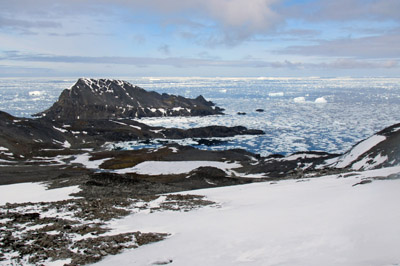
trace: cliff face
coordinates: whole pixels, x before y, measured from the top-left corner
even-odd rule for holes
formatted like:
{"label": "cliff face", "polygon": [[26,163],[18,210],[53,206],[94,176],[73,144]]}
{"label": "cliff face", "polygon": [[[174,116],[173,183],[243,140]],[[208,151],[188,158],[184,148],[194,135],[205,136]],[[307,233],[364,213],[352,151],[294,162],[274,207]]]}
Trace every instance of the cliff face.
{"label": "cliff face", "polygon": [[58,100],[52,107],[45,111],[34,116],[44,116],[50,119],[57,120],[92,119],[127,118],[153,117],[166,116],[203,116],[208,115],[223,114],[221,108],[217,107],[211,102],[206,100],[201,96],[194,99],[186,98],[179,96],[149,92],[143,89],[121,80],[100,79],[91,79],[81,78],[70,88],[63,91]]}

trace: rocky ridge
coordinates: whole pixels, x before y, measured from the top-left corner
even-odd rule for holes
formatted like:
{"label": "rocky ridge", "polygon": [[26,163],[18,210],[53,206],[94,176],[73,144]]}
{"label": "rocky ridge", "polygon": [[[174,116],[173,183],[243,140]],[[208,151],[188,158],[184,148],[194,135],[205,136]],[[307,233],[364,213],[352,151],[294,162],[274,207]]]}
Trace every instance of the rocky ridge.
{"label": "rocky ridge", "polygon": [[158,93],[153,91],[149,92],[139,87],[133,85],[125,81],[106,79],[95,79],[81,78],[71,87],[63,91],[60,96],[57,102],[49,109],[35,115],[39,117],[46,117],[53,120],[98,119],[134,118],[147,117],[174,116],[198,116],[222,114],[223,109],[217,107],[211,102],[205,100],[203,96],[199,96],[194,99],[190,99],[179,96]]}
{"label": "rocky ridge", "polygon": [[49,150],[82,149],[86,148],[101,149],[104,144],[108,142],[116,142],[137,140],[166,139],[202,138],[223,137],[230,137],[238,135],[254,135],[265,134],[260,130],[254,130],[239,126],[232,127],[216,126],[211,126],[187,129],[187,130],[175,128],[151,127],[147,125],[131,119],[100,119],[82,120],[84,119],[66,121],[60,120],[38,119],[18,118],[6,113],[0,111],[0,146],[5,153],[0,154],[0,159],[25,158],[29,158],[43,154],[44,151]]}
{"label": "rocky ridge", "polygon": [[326,162],[327,167],[357,170],[369,170],[400,165],[400,124],[395,124],[378,132],[367,139],[361,141],[355,145],[348,151],[341,156]]}

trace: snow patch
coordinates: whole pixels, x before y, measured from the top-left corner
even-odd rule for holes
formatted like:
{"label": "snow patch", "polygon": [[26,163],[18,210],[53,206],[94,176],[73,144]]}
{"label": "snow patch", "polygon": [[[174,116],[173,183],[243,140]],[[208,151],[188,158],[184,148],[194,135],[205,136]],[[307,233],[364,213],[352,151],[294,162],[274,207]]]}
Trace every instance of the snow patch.
{"label": "snow patch", "polygon": [[65,142],[64,140],[63,147],[67,148],[71,148],[71,144],[66,140]]}
{"label": "snow patch", "polygon": [[[379,154],[373,159],[368,156],[365,157],[361,160],[357,162],[352,165],[352,169],[357,170],[365,169],[364,170],[372,169],[382,164],[388,160],[388,156],[383,156],[380,154]],[[372,162],[369,161],[373,160],[372,161]]]}
{"label": "snow patch", "polygon": [[99,169],[99,166],[105,161],[110,159],[111,158],[107,158],[98,160],[90,160],[91,156],[87,153],[84,154],[78,155],[77,155],[75,159],[72,162],[71,160],[71,164],[77,163],[83,165],[88,169]]}
{"label": "snow patch", "polygon": [[177,153],[179,151],[178,148],[174,147],[169,147],[170,151],[171,149],[173,153]]}
{"label": "snow patch", "polygon": [[393,133],[394,133],[400,130],[400,125],[399,127],[395,127],[390,131]]}
{"label": "snow patch", "polygon": [[116,121],[111,121],[117,124],[123,125],[124,126],[128,126],[136,129],[141,130],[141,127],[137,126],[131,125],[124,123]]}
{"label": "snow patch", "polygon": [[171,109],[174,111],[180,111],[186,109],[182,107],[175,107]]}
{"label": "snow patch", "polygon": [[279,160],[285,161],[296,160],[300,159],[317,158],[321,157],[321,155],[315,154],[299,153],[301,154],[295,154],[285,157]]}
{"label": "snow patch", "polygon": [[54,129],[63,133],[69,132],[67,131],[69,130],[59,128],[54,126],[53,127]]}
{"label": "snow patch", "polygon": [[136,173],[146,175],[158,175],[179,174],[188,173],[200,167],[213,167],[218,168],[225,171],[228,171],[232,169],[241,167],[242,165],[238,163],[234,163],[211,161],[146,161],[139,164],[134,167],[123,169],[116,170],[115,172],[120,174],[131,173]]}
{"label": "snow patch", "polygon": [[80,188],[77,186],[73,186],[62,188],[52,189],[48,190],[44,184],[40,183],[24,183],[20,184],[4,185],[0,186],[0,205],[3,205],[7,203],[41,202],[48,202],[64,200],[68,199],[75,198],[68,195],[79,192]]}

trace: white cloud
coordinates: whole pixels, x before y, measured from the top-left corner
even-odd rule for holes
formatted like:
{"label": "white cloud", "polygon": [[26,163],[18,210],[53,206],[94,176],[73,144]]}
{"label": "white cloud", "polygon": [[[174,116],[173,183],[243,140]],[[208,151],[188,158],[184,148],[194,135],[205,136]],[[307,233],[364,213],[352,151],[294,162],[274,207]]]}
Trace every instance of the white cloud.
{"label": "white cloud", "polygon": [[200,67],[204,66],[209,67],[256,68],[291,69],[318,69],[322,68],[329,69],[377,69],[398,68],[400,63],[396,60],[373,60],[337,59],[332,61],[316,63],[294,62],[286,60],[273,62],[271,61],[252,59],[232,60],[225,60],[218,58],[173,57],[160,58],[158,57],[108,57],[103,56],[99,57],[79,56],[62,56],[42,54],[24,54],[17,51],[6,51],[3,56],[0,56],[0,61],[40,62],[47,63],[62,63],[73,64],[77,63],[90,64],[130,65],[143,67],[144,66],[150,66],[161,65],[179,67]]}
{"label": "white cloud", "polygon": [[282,12],[289,16],[311,21],[353,21],[357,20],[372,21],[392,20],[399,21],[400,19],[400,1],[396,0],[336,0],[332,1],[316,1],[306,2],[302,4],[298,4],[287,10],[282,10]]}
{"label": "white cloud", "polygon": [[[147,20],[151,20],[156,23],[195,28],[207,26],[210,36],[207,37],[210,43],[234,45],[248,39],[257,34],[264,34],[273,28],[282,21],[279,15],[273,10],[273,6],[283,0],[249,0],[245,1],[241,0],[188,0],[184,1],[178,0],[149,0],[145,1],[141,0],[76,0],[62,1],[40,0],[36,1],[34,6],[31,1],[25,0],[16,0],[5,3],[3,9],[0,13],[12,16],[28,17],[32,20],[39,17],[45,17],[60,21],[71,19],[70,15],[77,16],[98,16],[99,18],[103,16],[118,18],[119,12],[124,11],[124,16],[132,17],[145,14]],[[198,21],[206,21],[205,26]],[[33,22],[29,26],[35,26]]]}
{"label": "white cloud", "polygon": [[271,9],[271,5],[279,1],[275,0],[250,0],[246,1],[238,0],[222,0],[218,1],[208,0],[203,2],[206,10],[210,13],[211,16],[222,23],[226,28],[241,28],[244,26],[250,30],[255,31],[263,31],[274,26],[277,21],[279,21],[279,16]]}
{"label": "white cloud", "polygon": [[395,60],[375,61],[364,60],[344,59],[338,59],[332,62],[324,63],[319,64],[319,66],[328,68],[339,69],[369,69],[386,68],[384,69],[392,68],[396,68],[399,66],[399,62]]}
{"label": "white cloud", "polygon": [[286,54],[297,54],[311,56],[317,55],[320,56],[343,57],[366,58],[400,58],[400,46],[398,45],[400,42],[400,34],[390,34],[377,36],[358,38],[348,38],[332,40],[328,41],[324,40],[315,45],[290,46],[279,51],[277,53]]}

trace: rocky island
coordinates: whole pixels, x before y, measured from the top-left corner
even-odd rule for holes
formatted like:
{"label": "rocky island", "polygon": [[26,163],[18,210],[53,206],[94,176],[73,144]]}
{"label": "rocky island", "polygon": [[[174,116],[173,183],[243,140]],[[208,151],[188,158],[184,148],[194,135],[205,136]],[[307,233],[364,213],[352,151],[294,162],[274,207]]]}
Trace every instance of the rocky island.
{"label": "rocky island", "polygon": [[101,79],[93,79],[81,78],[71,87],[62,92],[57,102],[47,110],[34,115],[40,117],[46,117],[53,120],[62,120],[66,121],[77,120],[109,119],[124,118],[158,117],[163,116],[199,116],[223,114],[223,109],[216,106],[211,102],[207,101],[201,95],[194,99],[190,99],[179,96],[158,93],[153,91],[149,92],[141,88],[124,81],[119,80]]}

